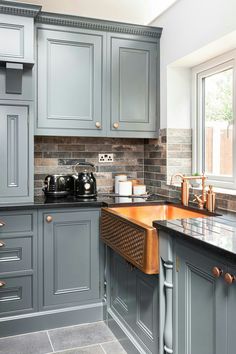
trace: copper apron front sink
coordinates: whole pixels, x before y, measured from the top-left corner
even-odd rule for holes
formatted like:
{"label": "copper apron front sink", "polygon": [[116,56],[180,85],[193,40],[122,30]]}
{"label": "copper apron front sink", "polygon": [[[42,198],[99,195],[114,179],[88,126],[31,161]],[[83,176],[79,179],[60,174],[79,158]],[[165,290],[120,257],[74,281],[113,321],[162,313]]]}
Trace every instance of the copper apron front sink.
{"label": "copper apron front sink", "polygon": [[136,206],[109,208],[102,208],[101,239],[109,246],[129,262],[142,271],[147,274],[159,274],[159,256],[158,237],[157,230],[152,226],[153,220],[163,220],[180,219],[206,217],[208,214],[202,212],[198,212],[190,210],[173,205],[164,204],[162,205],[154,205]]}

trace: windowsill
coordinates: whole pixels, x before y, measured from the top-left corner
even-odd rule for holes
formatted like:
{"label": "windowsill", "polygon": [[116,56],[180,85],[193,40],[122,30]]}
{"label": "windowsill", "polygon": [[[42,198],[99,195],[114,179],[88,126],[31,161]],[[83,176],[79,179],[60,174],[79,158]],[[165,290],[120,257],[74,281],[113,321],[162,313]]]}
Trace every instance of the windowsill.
{"label": "windowsill", "polygon": [[[236,196],[236,189],[221,188],[217,187],[213,187],[213,191],[218,194],[222,194],[230,196]],[[176,183],[177,184],[172,185],[169,183],[167,183],[167,187],[171,189],[171,187],[175,187],[172,189],[176,188],[181,189],[181,185]],[[194,188],[190,186],[190,190],[192,190],[201,191],[201,186],[196,188]]]}

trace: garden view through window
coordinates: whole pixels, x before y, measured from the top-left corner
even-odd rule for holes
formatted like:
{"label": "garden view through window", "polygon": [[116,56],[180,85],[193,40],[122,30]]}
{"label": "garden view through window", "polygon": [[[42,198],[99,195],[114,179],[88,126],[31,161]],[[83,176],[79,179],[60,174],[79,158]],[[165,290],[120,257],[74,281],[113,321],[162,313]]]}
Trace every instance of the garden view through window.
{"label": "garden view through window", "polygon": [[205,138],[203,142],[204,146],[203,151],[203,168],[208,176],[231,177],[233,176],[233,97],[233,69],[230,68],[223,71],[212,74],[203,78],[203,91],[202,89],[203,97],[203,129]]}

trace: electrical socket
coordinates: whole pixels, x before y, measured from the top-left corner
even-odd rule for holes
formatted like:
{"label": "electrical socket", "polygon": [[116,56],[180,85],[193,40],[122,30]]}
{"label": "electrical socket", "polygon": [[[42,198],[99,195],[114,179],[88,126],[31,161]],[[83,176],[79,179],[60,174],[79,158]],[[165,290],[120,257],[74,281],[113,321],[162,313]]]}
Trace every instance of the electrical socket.
{"label": "electrical socket", "polygon": [[109,154],[105,153],[106,154],[99,154],[99,162],[102,163],[106,163],[113,162],[113,154]]}

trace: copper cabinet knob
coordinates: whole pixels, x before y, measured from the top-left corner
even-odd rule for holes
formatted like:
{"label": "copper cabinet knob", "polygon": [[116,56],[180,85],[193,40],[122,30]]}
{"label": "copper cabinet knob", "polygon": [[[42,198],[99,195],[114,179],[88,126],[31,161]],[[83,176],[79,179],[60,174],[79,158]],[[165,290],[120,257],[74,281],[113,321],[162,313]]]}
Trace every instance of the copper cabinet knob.
{"label": "copper cabinet knob", "polygon": [[101,128],[101,123],[100,122],[96,122],[95,124],[96,128],[99,128],[97,129]]}
{"label": "copper cabinet knob", "polygon": [[49,223],[52,222],[53,219],[51,215],[49,215],[46,217],[46,221]]}
{"label": "copper cabinet knob", "polygon": [[2,287],[6,285],[6,282],[2,280],[0,280],[0,287]]}
{"label": "copper cabinet knob", "polygon": [[0,248],[5,246],[5,245],[4,241],[0,240]]}
{"label": "copper cabinet knob", "polygon": [[229,273],[227,273],[224,275],[224,279],[226,283],[230,285],[234,282],[235,282],[236,278],[235,276]]}
{"label": "copper cabinet knob", "polygon": [[119,128],[119,125],[116,121],[113,125],[114,128],[117,129]]}
{"label": "copper cabinet knob", "polygon": [[212,273],[215,278],[219,278],[222,274],[223,276],[223,270],[215,266],[215,267],[212,268]]}
{"label": "copper cabinet knob", "polygon": [[5,223],[4,222],[0,220],[0,227],[6,226],[5,225]]}

